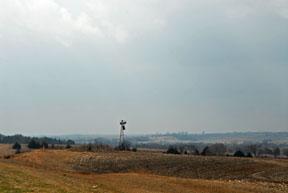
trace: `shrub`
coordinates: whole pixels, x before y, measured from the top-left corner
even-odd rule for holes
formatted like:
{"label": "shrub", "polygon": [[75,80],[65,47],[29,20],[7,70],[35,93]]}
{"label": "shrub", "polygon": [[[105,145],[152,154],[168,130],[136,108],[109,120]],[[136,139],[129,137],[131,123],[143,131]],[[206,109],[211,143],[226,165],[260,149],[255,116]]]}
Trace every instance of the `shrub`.
{"label": "shrub", "polygon": [[33,138],[28,144],[28,148],[33,149],[39,149],[41,146],[39,142],[36,142]]}
{"label": "shrub", "polygon": [[177,148],[178,147],[170,146],[167,151],[168,154],[180,154],[180,153]]}
{"label": "shrub", "polygon": [[126,140],[124,142],[117,147],[116,146],[116,150],[125,151],[126,150],[130,151],[131,142],[130,142]]}
{"label": "shrub", "polygon": [[253,157],[251,153],[249,151],[246,156],[247,157]]}
{"label": "shrub", "polygon": [[197,148],[195,149],[193,154],[196,155],[200,155],[200,153],[198,149]]}
{"label": "shrub", "polygon": [[16,150],[21,149],[21,145],[20,144],[16,142],[12,147],[12,149],[18,149]]}
{"label": "shrub", "polygon": [[69,144],[67,144],[66,147],[66,149],[70,149],[72,146]]}
{"label": "shrub", "polygon": [[88,147],[88,151],[92,151],[92,144],[88,144],[87,149]]}
{"label": "shrub", "polygon": [[254,155],[255,157],[257,155],[258,147],[258,145],[256,144],[252,144],[247,146],[248,148]]}
{"label": "shrub", "polygon": [[201,153],[202,156],[207,156],[216,155],[214,154],[213,154],[208,146],[206,146]]}
{"label": "shrub", "polygon": [[236,157],[245,157],[244,153],[241,151],[239,150],[235,152],[233,156]]}

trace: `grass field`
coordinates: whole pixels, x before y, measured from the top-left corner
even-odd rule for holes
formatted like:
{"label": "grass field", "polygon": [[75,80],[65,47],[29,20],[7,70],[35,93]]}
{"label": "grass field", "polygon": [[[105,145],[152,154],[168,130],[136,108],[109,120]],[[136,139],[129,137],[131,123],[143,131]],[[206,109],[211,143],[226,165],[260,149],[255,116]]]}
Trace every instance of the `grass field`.
{"label": "grass field", "polygon": [[249,159],[191,156],[168,155],[148,153],[135,153],[131,152],[111,153],[100,153],[74,152],[67,150],[36,150],[31,152],[23,153],[9,159],[0,158],[0,192],[100,192],[124,192],[131,193],[163,192],[172,193],[210,192],[288,192],[288,171],[287,173],[288,164],[287,160],[259,159]]}

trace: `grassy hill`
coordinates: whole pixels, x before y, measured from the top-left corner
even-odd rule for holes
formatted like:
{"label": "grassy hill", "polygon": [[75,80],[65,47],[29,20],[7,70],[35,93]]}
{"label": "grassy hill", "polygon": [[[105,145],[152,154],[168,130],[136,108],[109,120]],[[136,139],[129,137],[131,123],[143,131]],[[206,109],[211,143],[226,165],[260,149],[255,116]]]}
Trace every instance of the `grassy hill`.
{"label": "grassy hill", "polygon": [[14,156],[9,159],[0,158],[0,192],[100,192],[129,192],[133,193],[162,192],[168,193],[215,192],[288,192],[288,160],[244,158],[211,157],[191,156],[125,152],[111,153],[74,152],[67,150],[36,150],[29,152]]}

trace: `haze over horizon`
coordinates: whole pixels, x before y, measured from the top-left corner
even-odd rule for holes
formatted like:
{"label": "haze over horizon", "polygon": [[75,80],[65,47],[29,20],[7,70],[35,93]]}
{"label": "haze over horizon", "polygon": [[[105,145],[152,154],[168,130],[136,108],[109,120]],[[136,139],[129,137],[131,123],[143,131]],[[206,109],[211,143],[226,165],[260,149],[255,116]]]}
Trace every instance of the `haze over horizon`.
{"label": "haze over horizon", "polygon": [[193,133],[209,132],[288,131],[288,1],[280,0],[177,0],[81,0],[0,0],[0,133],[5,134],[42,135],[89,134],[118,134],[120,120],[127,120],[127,134],[160,133],[186,131]]}

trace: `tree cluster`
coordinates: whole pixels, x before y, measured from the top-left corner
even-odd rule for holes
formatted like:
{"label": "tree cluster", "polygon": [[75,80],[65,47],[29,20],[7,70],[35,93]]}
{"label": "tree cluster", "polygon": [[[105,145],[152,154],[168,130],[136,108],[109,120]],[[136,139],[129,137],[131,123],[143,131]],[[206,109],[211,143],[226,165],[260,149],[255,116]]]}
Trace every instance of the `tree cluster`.
{"label": "tree cluster", "polygon": [[71,140],[65,141],[67,140],[62,140],[53,138],[45,137],[32,137],[24,136],[19,134],[11,136],[7,136],[0,134],[0,143],[3,144],[13,144],[16,142],[20,144],[27,144],[33,140],[39,142],[41,145],[44,141],[45,142],[48,144],[65,144],[69,143],[70,145],[75,144],[75,142]]}
{"label": "tree cluster", "polygon": [[[283,147],[272,144],[274,145],[269,147],[262,145],[264,144],[240,144],[236,145],[230,144],[217,143],[208,146],[204,146],[196,148],[195,146],[191,145],[175,145],[169,146],[168,151],[167,149],[166,153],[175,154],[189,154],[193,155],[212,156],[225,156],[246,157],[257,157],[262,155],[269,154],[272,156],[277,157],[281,155],[281,154],[287,156],[288,158],[288,148]],[[192,149],[188,148],[190,147],[194,147]],[[200,149],[201,151],[198,150]]]}

